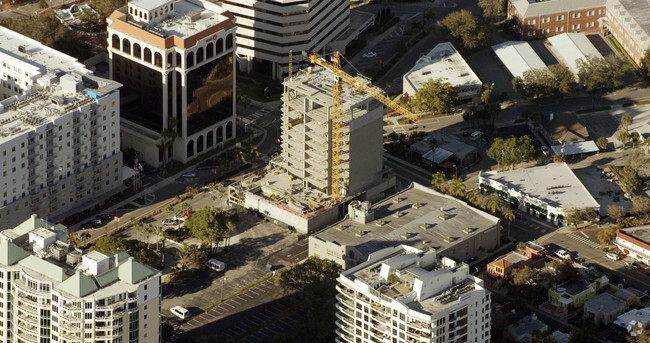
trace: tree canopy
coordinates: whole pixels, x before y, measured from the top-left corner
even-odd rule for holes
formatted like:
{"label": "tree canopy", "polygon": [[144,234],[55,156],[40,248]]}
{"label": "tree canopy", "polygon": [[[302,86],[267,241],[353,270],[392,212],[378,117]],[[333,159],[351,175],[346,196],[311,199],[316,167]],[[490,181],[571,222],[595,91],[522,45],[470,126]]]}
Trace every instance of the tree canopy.
{"label": "tree canopy", "polygon": [[189,234],[199,239],[204,243],[213,244],[221,241],[229,236],[229,225],[226,215],[218,209],[205,207],[204,209],[195,212],[187,218],[184,224]]}
{"label": "tree canopy", "polygon": [[604,59],[592,56],[578,60],[577,64],[578,68],[578,76],[582,84],[589,90],[618,88],[622,86],[626,77],[632,72],[630,65],[621,58],[614,55],[609,55]]}
{"label": "tree canopy", "polygon": [[506,1],[502,0],[479,0],[478,3],[479,7],[483,10],[483,17],[491,21],[496,22],[505,19],[506,15]]}
{"label": "tree canopy", "polygon": [[415,95],[408,103],[407,106],[416,111],[431,111],[438,112],[447,111],[453,107],[457,101],[457,96],[455,91],[449,82],[445,82],[440,78],[436,79],[430,79],[421,86]]}
{"label": "tree canopy", "polygon": [[93,6],[98,13],[104,18],[108,17],[112,12],[126,5],[128,0],[92,0]]}
{"label": "tree canopy", "polygon": [[106,255],[121,252],[126,252],[130,255],[137,261],[144,264],[155,265],[158,263],[158,258],[155,252],[147,247],[147,244],[138,240],[125,240],[119,237],[109,236],[104,236],[98,240],[94,246],[90,247],[90,250],[95,250]]}
{"label": "tree canopy", "polygon": [[443,19],[440,23],[445,30],[453,37],[459,40],[464,48],[471,50],[481,48],[487,46],[490,40],[490,27],[483,22],[469,11],[464,9],[459,11],[453,12]]}
{"label": "tree canopy", "polygon": [[523,73],[521,77],[518,76],[512,79],[513,89],[523,95],[530,97],[537,97],[548,96],[557,93],[569,93],[575,86],[575,78],[568,68],[560,65],[554,65],[547,69],[538,69],[528,70]]}
{"label": "tree canopy", "polygon": [[508,166],[513,168],[519,163],[530,160],[535,156],[535,149],[530,136],[525,135],[520,137],[515,137],[505,138],[497,137],[487,151],[487,156],[497,161],[499,165]]}

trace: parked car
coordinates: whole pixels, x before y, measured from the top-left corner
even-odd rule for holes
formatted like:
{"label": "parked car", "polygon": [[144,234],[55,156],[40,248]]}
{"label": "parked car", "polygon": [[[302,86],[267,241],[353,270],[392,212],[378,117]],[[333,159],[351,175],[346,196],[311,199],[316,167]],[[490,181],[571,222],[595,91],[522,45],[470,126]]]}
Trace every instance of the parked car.
{"label": "parked car", "polygon": [[364,59],[365,58],[373,58],[377,56],[377,54],[378,53],[374,52],[368,51],[370,52],[367,52],[362,55]]}
{"label": "parked car", "polygon": [[221,261],[214,259],[209,259],[206,263],[206,264],[209,268],[218,272],[225,270],[225,263]]}
{"label": "parked car", "polygon": [[626,262],[624,263],[626,267],[636,270],[638,269],[638,265],[634,262]]}
{"label": "parked car", "polygon": [[482,137],[483,136],[483,132],[479,131],[475,131],[470,135],[470,139],[471,141],[475,141]]}
{"label": "parked car", "polygon": [[571,257],[571,256],[567,251],[563,250],[560,250],[555,253],[555,254],[562,259],[570,259]]}
{"label": "parked car", "polygon": [[548,147],[544,145],[542,145],[541,148],[541,150],[544,155],[548,155],[550,151]]}
{"label": "parked car", "polygon": [[95,228],[95,224],[91,221],[89,221],[82,224],[81,224],[80,228],[83,229],[93,229]]}
{"label": "parked car", "polygon": [[175,306],[170,309],[170,311],[171,313],[178,317],[182,319],[186,319],[190,317],[190,311],[185,308],[181,306]]}
{"label": "parked car", "polygon": [[618,260],[619,258],[619,256],[617,254],[609,252],[609,253],[606,254],[606,257],[612,260]]}
{"label": "parked car", "polygon": [[173,219],[163,219],[162,221],[162,225],[165,226],[175,226],[179,224],[180,222],[179,220]]}
{"label": "parked car", "polygon": [[187,172],[181,175],[181,176],[185,178],[192,178],[196,177],[196,174],[193,172]]}

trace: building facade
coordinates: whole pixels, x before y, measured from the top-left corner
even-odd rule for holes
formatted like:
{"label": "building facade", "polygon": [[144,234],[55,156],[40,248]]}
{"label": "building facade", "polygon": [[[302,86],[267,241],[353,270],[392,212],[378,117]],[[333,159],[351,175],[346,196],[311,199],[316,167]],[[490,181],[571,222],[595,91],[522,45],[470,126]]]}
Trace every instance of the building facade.
{"label": "building facade", "polygon": [[137,262],[126,253],[106,256],[98,252],[91,252],[85,255],[66,243],[66,228],[59,225],[55,226],[33,216],[15,228],[0,232],[0,278],[3,286],[0,290],[0,341],[33,343],[52,342],[80,343],[85,342],[160,342],[160,272]]}
{"label": "building facade", "polygon": [[490,342],[491,294],[483,286],[482,280],[470,274],[469,265],[459,264],[448,258],[437,259],[435,251],[424,251],[403,245],[378,251],[364,263],[342,273],[338,279],[336,343],[375,342]]}
{"label": "building facade", "polygon": [[120,111],[119,83],[97,77],[74,59],[33,40],[0,26],[0,55],[2,76],[0,90],[0,202],[0,230],[13,227],[35,213],[45,217],[61,219],[69,214],[94,206],[99,201],[122,186],[122,156],[119,139]]}
{"label": "building facade", "polygon": [[255,71],[265,74],[270,74],[273,79],[282,79],[288,72],[290,51],[299,56],[302,51],[322,51],[330,43],[336,40],[338,36],[347,31],[350,25],[350,0],[313,1],[305,0],[283,0],[271,1],[249,0],[223,0],[222,5],[225,9],[233,13],[236,19],[237,27],[237,57],[240,70],[248,72]]}
{"label": "building facade", "polygon": [[121,130],[123,147],[132,148],[139,152],[139,157],[155,167],[166,161],[173,159],[184,163],[206,151],[235,138],[235,72],[234,57],[236,28],[231,14],[215,4],[205,1],[170,1],[156,2],[145,0],[129,1],[127,6],[117,10],[108,18],[108,48],[111,78],[124,84],[124,96],[122,100],[122,123]]}
{"label": "building facade", "polygon": [[623,229],[619,229],[617,232],[613,243],[617,246],[621,254],[625,255],[640,261],[646,265],[650,265],[650,225],[643,226]]}

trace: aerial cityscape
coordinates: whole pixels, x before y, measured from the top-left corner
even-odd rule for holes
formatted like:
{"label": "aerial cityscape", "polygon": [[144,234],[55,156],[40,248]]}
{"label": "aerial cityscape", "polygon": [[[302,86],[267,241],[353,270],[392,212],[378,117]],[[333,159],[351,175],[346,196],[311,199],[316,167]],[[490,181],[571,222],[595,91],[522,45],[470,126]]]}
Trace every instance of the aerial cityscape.
{"label": "aerial cityscape", "polygon": [[176,342],[497,343],[650,343],[650,0],[1,0],[0,17],[0,343],[172,343]]}

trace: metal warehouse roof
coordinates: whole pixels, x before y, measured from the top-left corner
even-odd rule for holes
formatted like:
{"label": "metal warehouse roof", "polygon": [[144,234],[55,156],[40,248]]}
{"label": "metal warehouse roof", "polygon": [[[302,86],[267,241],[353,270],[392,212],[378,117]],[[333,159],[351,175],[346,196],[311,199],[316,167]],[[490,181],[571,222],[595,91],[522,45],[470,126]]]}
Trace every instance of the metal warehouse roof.
{"label": "metal warehouse roof", "polygon": [[491,46],[497,56],[509,71],[513,77],[521,77],[525,71],[537,69],[543,69],[548,70],[546,65],[530,46],[527,42],[517,41],[509,41],[497,45]]}

